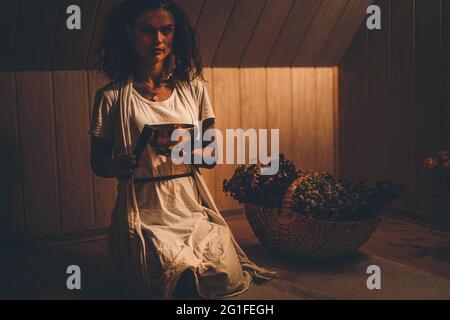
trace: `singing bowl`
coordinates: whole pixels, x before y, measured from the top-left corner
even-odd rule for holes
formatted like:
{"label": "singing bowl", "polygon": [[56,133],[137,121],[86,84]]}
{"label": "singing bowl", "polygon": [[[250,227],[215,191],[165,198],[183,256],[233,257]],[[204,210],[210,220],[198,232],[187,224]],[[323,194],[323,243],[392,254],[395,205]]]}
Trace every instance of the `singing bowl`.
{"label": "singing bowl", "polygon": [[[179,143],[179,141],[170,141],[172,134],[174,130],[181,129],[188,130],[191,135],[194,128],[194,124],[178,123],[167,123],[165,124],[159,124],[149,125],[153,132],[149,142],[152,147],[156,150],[164,152],[168,152],[171,148]],[[158,143],[162,143],[169,144],[165,147],[158,147]]]}

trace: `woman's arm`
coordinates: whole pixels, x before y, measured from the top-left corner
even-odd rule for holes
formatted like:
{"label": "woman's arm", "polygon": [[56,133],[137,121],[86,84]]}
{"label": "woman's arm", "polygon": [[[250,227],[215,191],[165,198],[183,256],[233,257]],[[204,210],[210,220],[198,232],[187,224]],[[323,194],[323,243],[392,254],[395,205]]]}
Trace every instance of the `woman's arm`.
{"label": "woman's arm", "polygon": [[112,141],[92,136],[91,139],[91,150],[90,159],[91,167],[96,175],[105,178],[114,178],[119,177],[126,180],[130,178],[133,171],[136,166],[135,155],[120,155],[116,158],[112,158],[112,148],[113,144]]}

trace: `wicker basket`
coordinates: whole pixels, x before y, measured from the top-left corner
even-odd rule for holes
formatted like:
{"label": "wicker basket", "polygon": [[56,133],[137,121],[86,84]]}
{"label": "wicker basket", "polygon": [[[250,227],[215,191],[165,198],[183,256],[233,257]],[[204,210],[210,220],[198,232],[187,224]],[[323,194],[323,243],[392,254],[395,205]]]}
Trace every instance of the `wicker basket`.
{"label": "wicker basket", "polygon": [[353,222],[336,222],[317,219],[299,214],[291,209],[292,198],[297,187],[305,178],[300,176],[290,186],[284,195],[281,209],[264,207],[253,204],[245,204],[246,215],[253,230],[258,239],[269,248],[293,258],[304,260],[322,260],[343,257],[355,252],[368,240],[379,224],[381,218],[377,217]]}

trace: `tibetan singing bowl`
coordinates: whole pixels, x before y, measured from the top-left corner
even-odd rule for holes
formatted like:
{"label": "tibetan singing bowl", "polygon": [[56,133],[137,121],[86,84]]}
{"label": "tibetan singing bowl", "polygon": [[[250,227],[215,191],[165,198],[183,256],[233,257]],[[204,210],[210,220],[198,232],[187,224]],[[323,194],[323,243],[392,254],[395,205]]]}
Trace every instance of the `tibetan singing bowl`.
{"label": "tibetan singing bowl", "polygon": [[172,147],[182,142],[182,140],[178,141],[171,141],[171,137],[174,130],[179,129],[183,129],[188,131],[191,135],[193,134],[194,124],[170,123],[168,124],[161,124],[149,125],[153,132],[150,139],[149,143],[152,147],[155,150],[159,153],[165,153],[170,152]]}

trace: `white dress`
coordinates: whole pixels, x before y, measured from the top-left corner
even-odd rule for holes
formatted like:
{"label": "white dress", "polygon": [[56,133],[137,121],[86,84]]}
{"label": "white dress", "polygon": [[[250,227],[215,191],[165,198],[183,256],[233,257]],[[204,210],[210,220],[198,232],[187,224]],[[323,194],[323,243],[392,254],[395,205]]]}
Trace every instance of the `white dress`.
{"label": "white dress", "polygon": [[[169,298],[181,273],[189,269],[193,271],[198,294],[205,298],[215,298],[232,296],[243,292],[249,288],[252,277],[242,266],[230,235],[229,227],[210,221],[211,209],[205,206],[194,177],[183,177],[170,180],[135,185],[136,195],[143,235],[147,246],[148,273],[149,281],[153,293],[164,298]],[[145,124],[178,123],[190,123],[195,125],[196,121],[215,117],[205,85],[200,81],[196,80],[189,85],[177,85],[168,99],[161,102],[154,102],[144,98],[133,88],[131,98],[131,138],[134,146]],[[192,171],[190,164],[174,165],[169,157],[157,155],[148,144],[140,161],[140,166],[135,172],[134,178],[170,175]],[[112,138],[113,120],[111,87],[107,86],[98,91],[96,102],[93,109],[93,116],[90,134],[103,138]]]}

